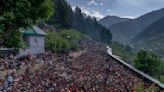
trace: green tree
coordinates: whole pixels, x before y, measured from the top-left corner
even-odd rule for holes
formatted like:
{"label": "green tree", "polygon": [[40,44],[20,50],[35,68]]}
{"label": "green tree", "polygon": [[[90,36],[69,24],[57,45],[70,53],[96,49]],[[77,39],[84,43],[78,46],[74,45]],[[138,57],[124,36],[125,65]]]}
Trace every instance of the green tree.
{"label": "green tree", "polygon": [[70,48],[71,50],[75,50],[79,48],[80,46],[79,45],[79,41],[84,39],[88,37],[84,35],[77,31],[78,30],[70,29],[69,30],[67,29],[63,30],[60,32],[60,34],[62,37],[63,38],[69,42],[70,44]]}
{"label": "green tree", "polygon": [[128,63],[133,65],[133,63],[135,56],[136,52],[132,49],[133,48],[128,45],[124,45],[116,41],[113,41],[111,45],[112,50],[113,54],[118,56],[122,58],[120,59],[122,59]]}
{"label": "green tree", "polygon": [[73,14],[71,6],[64,0],[53,0],[55,12],[52,17],[48,20],[48,24],[52,24],[56,26],[57,27],[70,28],[71,26],[73,15],[71,14]]}
{"label": "green tree", "polygon": [[88,35],[94,40],[106,43],[111,43],[112,36],[109,29],[107,29],[100,24],[99,23],[96,18],[88,16],[82,13],[80,8],[78,7],[76,7],[73,15],[74,15],[72,26],[74,28],[83,33]]}
{"label": "green tree", "polygon": [[[0,46],[5,45],[7,41],[11,34],[16,31],[20,29],[19,28],[23,27],[27,27],[27,26],[35,24],[41,21],[41,20],[45,20],[49,18],[53,13],[53,6],[51,0],[0,0],[0,25],[3,31],[3,33],[1,35],[0,42]],[[10,47],[12,47],[11,45]]]}
{"label": "green tree", "polygon": [[134,61],[135,67],[138,68],[138,69],[143,71],[144,72],[153,76],[156,76],[159,72],[159,66],[161,61],[160,57],[154,54],[154,53],[143,51],[145,50],[140,50],[137,54],[137,56],[135,60]]}
{"label": "green tree", "polygon": [[80,41],[87,38],[88,37],[84,35],[77,31],[78,30],[71,29],[67,30],[69,29],[62,29],[58,32],[49,32],[47,33],[46,42],[46,49],[49,50],[53,51],[54,52],[60,52],[58,53],[66,52],[70,50],[75,50],[79,48],[80,47],[79,42]]}
{"label": "green tree", "polygon": [[69,50],[70,48],[70,44],[66,41],[68,40],[63,39],[58,33],[50,32],[47,33],[46,41],[46,45],[45,43],[46,49],[46,50],[50,50],[54,52],[61,52],[59,53],[64,52],[65,52]]}
{"label": "green tree", "polygon": [[91,17],[86,15],[87,14],[82,13],[81,9],[78,7],[76,7],[74,11],[72,9],[68,3],[67,4],[66,0],[54,0],[55,10],[56,11],[54,15],[48,20],[48,24],[53,25],[57,28],[72,28],[77,30],[89,36],[94,40],[106,43],[110,43],[112,38],[112,36],[109,29],[107,29],[100,24],[99,23],[96,18]]}
{"label": "green tree", "polygon": [[14,49],[14,53],[16,53],[19,49],[20,48],[25,48],[26,46],[26,44],[21,37],[21,35],[22,35],[20,31],[16,30],[17,31],[12,31],[11,35],[9,36],[11,37],[8,37],[4,45],[5,45],[5,47],[9,48],[13,48]]}

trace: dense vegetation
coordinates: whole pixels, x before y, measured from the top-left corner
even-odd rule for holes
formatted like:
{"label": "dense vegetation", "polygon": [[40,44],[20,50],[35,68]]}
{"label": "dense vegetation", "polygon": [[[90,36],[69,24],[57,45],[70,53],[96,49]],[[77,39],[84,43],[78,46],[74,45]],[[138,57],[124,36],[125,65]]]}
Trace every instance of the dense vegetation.
{"label": "dense vegetation", "polygon": [[113,41],[111,45],[112,51],[113,49],[113,54],[116,55],[120,56],[123,60],[128,62],[129,63],[133,64],[132,60],[133,62],[135,55],[135,54],[134,50],[128,45],[124,45],[118,42],[114,41]]}
{"label": "dense vegetation", "polygon": [[54,0],[54,2],[55,14],[51,17],[47,23],[51,25],[54,25],[56,27],[73,28],[85,34],[89,35],[92,39],[103,42],[108,43],[110,43],[112,38],[112,36],[110,32],[111,31],[107,29],[97,22],[96,18],[92,18],[82,13],[80,8],[76,7],[75,10],[76,11],[73,11],[68,3],[64,0]]}
{"label": "dense vegetation", "polygon": [[158,79],[162,82],[164,83],[164,60],[162,59],[157,55],[151,52],[146,51],[142,50],[137,52],[138,51],[136,51],[132,48],[130,46],[121,44],[118,42],[112,42],[111,48],[112,47],[113,54],[118,56],[125,61],[133,65],[140,70]]}
{"label": "dense vegetation", "polygon": [[89,35],[92,39],[103,42],[108,43],[110,43],[112,38],[112,36],[110,32],[111,31],[107,29],[97,22],[96,18],[92,18],[88,16],[87,16],[82,13],[80,8],[76,7],[75,10],[74,14],[74,18],[72,26],[74,28],[81,31],[81,32]]}
{"label": "dense vegetation", "polygon": [[164,83],[164,60],[162,58],[159,68],[160,72],[158,76],[160,81],[163,83]]}
{"label": "dense vegetation", "polygon": [[46,47],[46,50],[51,50],[53,52],[62,53],[66,52],[70,50],[77,50],[79,47],[79,41],[86,38],[87,37],[81,34],[81,33],[76,30],[70,29],[69,30],[65,29],[63,30],[62,30],[59,32],[48,32],[47,34],[46,41],[46,45],[45,43]]}
{"label": "dense vegetation", "polygon": [[10,34],[10,38],[9,36],[7,41],[6,39],[5,45],[4,43],[5,47],[9,48],[13,48],[14,49],[14,53],[16,53],[19,49],[20,48],[25,48],[26,46],[25,42],[22,40],[21,36],[21,32],[19,31],[12,31],[11,36]]}
{"label": "dense vegetation", "polygon": [[68,3],[64,0],[53,0],[55,13],[53,15],[48,21],[48,24],[54,25],[55,27],[59,27],[70,28],[71,27],[72,19],[70,19],[74,16],[73,15],[72,16],[73,12],[70,5],[68,5]]}
{"label": "dense vegetation", "polygon": [[153,85],[146,89],[145,90],[144,83],[140,82],[141,83],[136,84],[134,88],[134,92],[160,92],[160,89],[157,87],[156,87]]}
{"label": "dense vegetation", "polygon": [[140,50],[137,54],[137,56],[135,60],[134,59],[135,64],[134,64],[137,69],[138,67],[138,69],[143,71],[144,72],[153,76],[157,76],[158,75],[160,70],[159,71],[159,66],[161,61],[160,57],[154,54],[154,53],[143,51],[145,50]]}
{"label": "dense vegetation", "polygon": [[[43,20],[45,20],[49,18],[53,13],[54,12],[53,9],[51,0],[16,0],[0,0],[0,28],[1,32],[0,39],[0,46],[6,46],[11,48],[20,47],[19,43],[17,43],[16,44],[18,44],[17,46],[15,45],[15,41],[22,42],[18,40],[21,39],[18,30],[19,32],[19,28],[23,27],[27,27],[27,26],[35,24]],[[13,40],[10,39],[13,39],[9,37],[13,37],[13,35],[15,35],[14,38],[16,38],[14,42]]]}

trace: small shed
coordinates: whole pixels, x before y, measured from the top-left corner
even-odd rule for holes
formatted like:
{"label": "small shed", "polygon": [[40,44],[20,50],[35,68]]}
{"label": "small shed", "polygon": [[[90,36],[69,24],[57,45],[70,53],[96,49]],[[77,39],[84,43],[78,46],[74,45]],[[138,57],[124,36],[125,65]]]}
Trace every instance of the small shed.
{"label": "small shed", "polygon": [[24,29],[21,29],[22,33],[22,37],[23,39],[27,44],[28,45],[26,49],[20,49],[18,55],[19,56],[24,56],[30,54],[28,53],[33,54],[41,54],[45,53],[45,47],[44,42],[45,44],[45,39],[46,33],[37,26],[30,26]]}

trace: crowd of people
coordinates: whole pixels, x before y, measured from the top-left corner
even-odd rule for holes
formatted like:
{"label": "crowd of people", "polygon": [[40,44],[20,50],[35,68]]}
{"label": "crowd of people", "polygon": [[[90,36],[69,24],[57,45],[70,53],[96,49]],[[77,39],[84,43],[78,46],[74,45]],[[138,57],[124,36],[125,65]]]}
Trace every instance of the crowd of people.
{"label": "crowd of people", "polygon": [[[41,57],[37,57],[40,59],[38,60],[44,60],[44,64],[40,68],[36,70],[32,70],[30,67],[25,70],[24,74],[21,75],[17,77],[10,77],[14,75],[9,74],[7,78],[8,84],[10,84],[6,87],[5,91],[10,92],[130,92],[134,90],[134,86],[139,82],[144,81],[136,75],[132,70],[128,69],[115,60],[113,59],[108,55],[107,56],[106,50],[104,46],[95,42],[91,42],[89,41],[87,42],[81,42],[81,46],[86,49],[86,52],[81,54],[81,55],[72,59],[68,60],[65,61],[64,58],[58,58],[57,60],[53,60],[53,59],[52,55],[45,55]],[[67,58],[69,58],[68,55]]]}
{"label": "crowd of people", "polygon": [[[34,65],[39,64],[44,64],[46,60],[49,61],[51,61],[53,56],[52,57],[52,53],[46,53],[45,55],[41,54],[43,55],[33,55],[29,53],[27,56],[17,58],[17,57],[12,54],[8,56],[6,56],[2,58],[0,58],[0,74],[1,72],[0,79],[0,91],[4,90],[2,91],[4,91],[11,87],[15,81],[17,81],[22,75],[23,73],[24,75],[25,70],[31,69],[31,71],[33,66],[34,68]],[[19,72],[20,70],[22,73],[21,75]],[[45,58],[46,57],[48,58]]]}

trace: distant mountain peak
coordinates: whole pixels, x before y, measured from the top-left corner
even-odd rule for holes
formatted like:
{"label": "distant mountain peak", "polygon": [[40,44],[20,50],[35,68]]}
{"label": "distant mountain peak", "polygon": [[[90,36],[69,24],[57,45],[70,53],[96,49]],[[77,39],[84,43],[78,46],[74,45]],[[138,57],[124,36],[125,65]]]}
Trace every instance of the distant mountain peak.
{"label": "distant mountain peak", "polygon": [[129,19],[131,18],[126,18],[113,15],[107,15],[109,16],[105,16],[105,17],[101,19],[108,18],[118,18],[125,19]]}
{"label": "distant mountain peak", "polygon": [[[152,11],[139,17],[135,19],[131,19],[130,21],[130,19],[127,21],[115,23],[115,24],[112,25],[110,24],[114,22],[111,20],[115,20],[115,19],[111,17],[107,17],[101,20],[100,23],[110,29],[113,36],[113,40],[115,41],[119,41],[119,42],[124,44],[129,43],[129,41],[145,29],[153,23],[155,22],[164,16],[164,8],[162,8],[162,9],[154,11]],[[109,25],[111,26],[108,26]]]}
{"label": "distant mountain peak", "polygon": [[120,18],[122,17],[108,15],[108,16],[105,17],[100,20],[99,22],[107,28],[111,27],[113,24],[116,24],[120,22],[124,22],[129,20],[129,18]]}
{"label": "distant mountain peak", "polygon": [[153,23],[148,27],[145,29],[131,40],[131,45],[132,43],[133,47],[137,48],[141,48],[141,47],[146,49],[147,50],[155,52],[161,56],[164,57],[164,16],[157,21]]}

